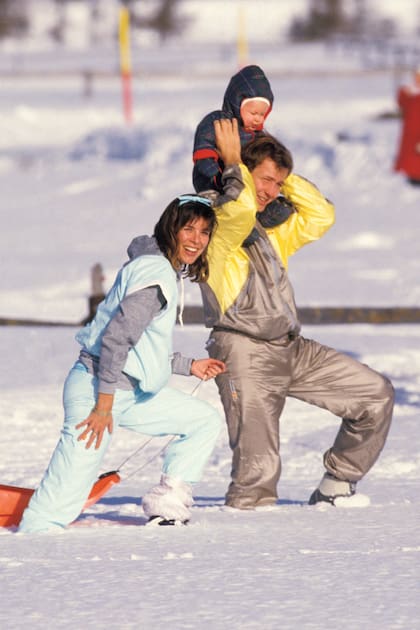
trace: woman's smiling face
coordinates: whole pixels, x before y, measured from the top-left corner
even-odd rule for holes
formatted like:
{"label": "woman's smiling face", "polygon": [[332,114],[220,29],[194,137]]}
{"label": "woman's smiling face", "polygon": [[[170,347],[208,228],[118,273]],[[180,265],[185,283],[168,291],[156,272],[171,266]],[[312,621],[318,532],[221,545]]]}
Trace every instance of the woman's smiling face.
{"label": "woman's smiling face", "polygon": [[201,217],[196,218],[191,220],[180,229],[177,235],[177,240],[178,244],[177,251],[177,258],[181,264],[193,264],[205,250],[209,243],[211,232],[208,221]]}

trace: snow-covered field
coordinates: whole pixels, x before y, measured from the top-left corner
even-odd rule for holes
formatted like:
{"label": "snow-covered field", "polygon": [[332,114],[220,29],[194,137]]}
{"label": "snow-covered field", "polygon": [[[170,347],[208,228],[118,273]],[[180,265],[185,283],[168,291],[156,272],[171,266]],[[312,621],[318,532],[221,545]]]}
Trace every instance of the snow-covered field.
{"label": "snow-covered field", "polygon": [[[231,513],[221,509],[229,478],[230,454],[224,430],[196,493],[192,522],[185,528],[144,528],[141,494],[159,478],[160,457],[138,470],[163,444],[156,439],[122,469],[122,481],[63,534],[18,536],[13,530],[0,529],[0,624],[4,629],[79,628],[268,629],[416,630],[419,626],[420,528],[418,422],[420,407],[420,325],[341,325],[305,327],[304,334],[350,353],[390,377],[398,393],[392,430],[381,458],[359,487],[372,500],[369,508],[309,508],[305,502],[322,475],[322,454],[334,438],[338,419],[318,409],[289,400],[282,418],[283,475],[279,485],[280,503],[271,511]],[[0,316],[79,322],[86,314],[90,266],[102,262],[108,287],[133,235],[151,231],[160,212],[176,194],[191,191],[191,147],[195,125],[208,110],[218,108],[228,79],[237,70],[233,61],[220,58],[207,79],[198,70],[148,77],[134,84],[134,124],[130,127],[123,125],[118,81],[111,78],[94,81],[93,96],[84,98],[82,78],[2,79],[0,106],[1,265],[0,286]],[[333,58],[343,72],[330,73],[333,51],[318,47],[266,51],[252,60],[266,68],[277,100],[266,127],[293,150],[297,172],[313,180],[336,205],[337,225],[320,241],[297,254],[290,269],[299,305],[417,306],[420,298],[420,192],[391,171],[401,123],[396,118],[380,119],[380,114],[395,111],[395,76],[386,72],[362,72],[354,58]],[[61,427],[61,384],[78,351],[74,327],[0,327],[0,414],[2,433],[0,448],[0,482],[35,487],[45,468]],[[186,354],[203,357],[207,332],[199,325],[176,330],[175,346]],[[115,469],[143,440],[122,431],[115,435],[103,470]],[[205,383],[197,394],[221,408],[214,383]],[[192,392],[195,378],[176,377],[173,384]],[[186,295],[190,303],[198,302],[198,292],[191,286]],[[164,46],[160,52],[161,69],[166,63]]]}

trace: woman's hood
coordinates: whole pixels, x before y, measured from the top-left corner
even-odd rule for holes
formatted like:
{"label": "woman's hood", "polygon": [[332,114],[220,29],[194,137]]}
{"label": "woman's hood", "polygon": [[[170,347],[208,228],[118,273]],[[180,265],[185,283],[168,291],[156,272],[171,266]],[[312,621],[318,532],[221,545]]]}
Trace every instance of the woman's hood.
{"label": "woman's hood", "polygon": [[155,238],[150,236],[145,235],[141,235],[133,239],[128,247],[127,252],[130,260],[142,255],[162,255],[162,253],[158,246]]}

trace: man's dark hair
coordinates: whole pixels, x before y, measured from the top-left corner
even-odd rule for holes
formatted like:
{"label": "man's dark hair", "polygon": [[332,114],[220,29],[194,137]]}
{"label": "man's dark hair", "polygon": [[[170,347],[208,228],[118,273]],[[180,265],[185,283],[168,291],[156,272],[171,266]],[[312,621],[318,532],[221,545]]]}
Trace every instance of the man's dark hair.
{"label": "man's dark hair", "polygon": [[280,168],[286,168],[290,173],[293,168],[293,159],[289,150],[280,142],[270,135],[263,135],[249,142],[242,148],[241,155],[243,163],[247,166],[250,172],[251,172],[267,158],[270,158]]}

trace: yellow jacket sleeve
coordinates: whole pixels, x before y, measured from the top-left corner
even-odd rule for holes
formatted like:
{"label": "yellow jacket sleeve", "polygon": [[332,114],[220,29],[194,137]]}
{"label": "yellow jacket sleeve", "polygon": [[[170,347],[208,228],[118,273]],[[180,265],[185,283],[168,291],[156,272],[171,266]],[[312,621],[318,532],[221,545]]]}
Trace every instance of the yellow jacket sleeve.
{"label": "yellow jacket sleeve", "polygon": [[335,217],[334,207],[311,182],[293,173],[287,177],[282,187],[282,192],[293,204],[297,211],[292,214],[286,222],[274,228],[270,228],[266,230],[272,244],[287,269],[288,258],[305,244],[319,239],[334,223]]}
{"label": "yellow jacket sleeve", "polygon": [[223,313],[233,303],[247,279],[249,262],[248,257],[241,246],[244,240],[250,233],[255,225],[256,213],[256,203],[254,182],[246,166],[241,163],[240,168],[244,187],[237,199],[215,208],[218,224],[208,248],[208,255],[210,271],[208,284],[215,294]]}

